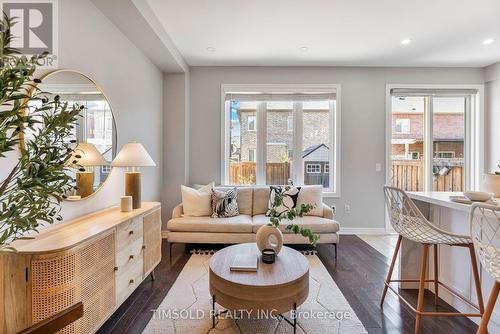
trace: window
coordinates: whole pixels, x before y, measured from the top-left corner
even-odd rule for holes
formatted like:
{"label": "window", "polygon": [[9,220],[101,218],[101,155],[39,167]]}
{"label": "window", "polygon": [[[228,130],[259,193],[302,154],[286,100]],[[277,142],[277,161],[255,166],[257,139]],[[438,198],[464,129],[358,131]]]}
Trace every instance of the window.
{"label": "window", "polygon": [[311,174],[317,174],[321,173],[321,165],[319,164],[306,164],[306,173]]}
{"label": "window", "polygon": [[289,132],[293,132],[294,125],[293,122],[293,116],[288,116],[287,119],[287,131]]}
{"label": "window", "polygon": [[253,162],[257,161],[256,160],[255,149],[249,149],[248,152],[248,161]]}
{"label": "window", "polygon": [[391,158],[392,167],[388,176],[392,185],[407,191],[426,191],[461,192],[467,189],[478,189],[482,167],[479,145],[481,135],[479,131],[480,119],[480,88],[462,89],[428,89],[395,88],[391,90],[391,116],[393,125],[390,145],[392,153]]}
{"label": "window", "polygon": [[101,167],[101,172],[104,173],[109,174],[111,170],[111,165],[104,165],[102,166]]}
{"label": "window", "polygon": [[410,129],[410,119],[396,119],[395,132],[401,134],[410,134],[411,130]]}
{"label": "window", "polygon": [[290,179],[295,185],[322,185],[326,196],[339,196],[338,150],[339,144],[337,125],[338,112],[337,107],[339,85],[321,85],[305,86],[303,89],[294,85],[287,86],[229,85],[223,85],[224,107],[223,162],[222,183],[227,185],[248,184],[262,184],[279,185],[288,184]]}
{"label": "window", "polygon": [[455,152],[451,151],[442,151],[440,152],[436,152],[435,154],[435,158],[442,159],[451,159],[455,158]]}
{"label": "window", "polygon": [[249,115],[247,118],[248,131],[255,131],[256,129],[256,116],[252,115]]}
{"label": "window", "polygon": [[410,156],[411,160],[419,160],[420,158],[420,153],[418,152],[410,152]]}

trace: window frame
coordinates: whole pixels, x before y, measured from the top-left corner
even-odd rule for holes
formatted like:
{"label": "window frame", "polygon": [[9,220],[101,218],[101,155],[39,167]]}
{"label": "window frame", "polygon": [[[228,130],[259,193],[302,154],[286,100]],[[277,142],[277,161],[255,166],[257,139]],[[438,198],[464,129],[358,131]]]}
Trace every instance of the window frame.
{"label": "window frame", "polygon": [[293,134],[294,128],[294,115],[290,115],[288,116],[287,117],[287,132],[292,132]]}
{"label": "window frame", "polygon": [[[411,119],[407,118],[398,118],[397,120],[396,118],[396,123],[394,129],[395,133],[400,134],[410,134],[411,132]],[[401,125],[401,131],[397,131],[398,127],[398,121],[405,121],[406,124],[407,122],[407,128],[405,132],[405,128],[402,123]]]}
{"label": "window frame", "polygon": [[[249,148],[248,151],[248,161],[251,162],[256,162],[256,149],[254,148]],[[253,159],[250,159],[250,152],[253,152]]]}
{"label": "window frame", "polygon": [[[434,151],[435,155],[434,159],[455,159],[456,157],[456,155],[454,151]],[[453,156],[451,157],[443,157],[438,155],[442,154],[444,153],[445,154],[450,154]]]}
{"label": "window frame", "polygon": [[[247,117],[247,131],[252,132],[256,132],[257,130],[257,115],[250,115],[248,116]],[[253,129],[250,128],[250,123],[251,125],[250,118],[254,119],[253,120]]]}
{"label": "window frame", "polygon": [[[321,174],[322,172],[321,164],[317,163],[306,163],[306,171],[304,171],[308,174]],[[309,171],[309,167],[317,167],[318,170],[316,171]]]}
{"label": "window frame", "polygon": [[[330,156],[329,163],[331,167],[330,187],[323,190],[323,197],[340,198],[341,194],[341,166],[340,162],[341,152],[341,85],[337,84],[221,84],[221,91],[221,184],[225,185],[229,184],[229,155],[230,131],[230,103],[225,99],[228,93],[253,93],[257,92],[270,93],[315,93],[319,92],[326,93],[335,93],[335,100],[330,102],[330,136],[329,140],[333,152]],[[257,157],[257,170],[256,185],[265,185],[265,169],[266,145],[265,130],[267,125],[265,112],[257,110],[257,144],[258,148],[256,153]],[[302,138],[297,139],[303,135],[301,111],[299,116],[295,116],[294,121],[294,150],[302,144]],[[294,168],[292,178],[296,184],[303,184],[303,174],[304,159],[293,159]],[[298,113],[294,106],[294,115]]]}
{"label": "window frame", "polygon": [[[386,84],[386,129],[385,174],[386,184],[391,184],[392,144],[391,146],[392,134],[392,100],[391,89],[409,89],[422,90],[431,89],[435,90],[444,89],[473,89],[478,92],[471,97],[470,105],[473,110],[466,110],[466,117],[470,117],[466,122],[465,154],[469,156],[465,165],[468,170],[466,178],[466,188],[468,183],[469,189],[474,190],[479,190],[482,177],[484,170],[484,127],[485,91],[484,84]],[[390,233],[394,232],[386,213],[386,231]],[[429,117],[426,117],[426,126],[432,138],[432,125],[429,129]],[[432,149],[432,139],[426,147],[427,150]],[[428,175],[424,181],[428,183],[432,176]],[[432,159],[428,159],[428,164],[432,163]],[[430,186],[426,184],[426,190]]]}

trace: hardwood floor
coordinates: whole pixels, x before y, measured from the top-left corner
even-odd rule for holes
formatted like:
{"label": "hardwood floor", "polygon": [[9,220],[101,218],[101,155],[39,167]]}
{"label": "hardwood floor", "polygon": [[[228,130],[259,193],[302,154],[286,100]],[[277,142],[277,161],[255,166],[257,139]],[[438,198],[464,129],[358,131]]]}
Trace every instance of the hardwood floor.
{"label": "hardwood floor", "polygon": [[[388,261],[386,257],[358,237],[343,235],[339,246],[338,260],[334,259],[334,248],[330,245],[318,245],[318,255],[355,312],[366,328],[369,333],[414,333],[415,314],[399,301],[396,296],[389,291],[382,310],[379,305],[384,280],[388,270]],[[146,279],[138,288],[101,328],[98,333],[141,333],[151,318],[153,309],[157,308],[176,279],[178,275],[189,258],[185,251],[185,246],[181,244],[174,245],[171,263],[167,242],[162,244],[162,261],[156,269],[156,280]],[[467,318],[459,317],[423,317],[421,334],[434,333],[475,333],[477,326]],[[434,306],[434,295],[430,292],[426,292],[425,300],[426,310],[437,310]],[[407,290],[405,295],[416,304],[417,290]],[[441,300],[439,311],[454,311],[451,307]],[[196,246],[196,248],[212,249],[214,245]],[[298,245],[298,249],[305,248]]]}

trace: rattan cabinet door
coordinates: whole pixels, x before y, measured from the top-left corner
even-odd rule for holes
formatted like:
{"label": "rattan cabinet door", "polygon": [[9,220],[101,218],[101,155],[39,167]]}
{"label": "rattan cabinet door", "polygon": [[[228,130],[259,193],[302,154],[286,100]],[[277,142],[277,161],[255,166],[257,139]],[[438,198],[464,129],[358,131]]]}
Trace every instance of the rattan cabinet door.
{"label": "rattan cabinet door", "polygon": [[84,313],[83,317],[62,329],[59,333],[94,333],[114,309],[116,304],[115,291],[115,253],[116,233],[114,229],[66,251],[53,254],[34,256],[31,264],[32,298],[32,323],[38,322],[82,300],[84,307]]}
{"label": "rattan cabinet door", "polygon": [[151,272],[159,263],[161,260],[161,245],[162,241],[161,232],[161,210],[159,209],[144,216],[144,228],[143,226],[144,234],[144,274],[145,276]]}

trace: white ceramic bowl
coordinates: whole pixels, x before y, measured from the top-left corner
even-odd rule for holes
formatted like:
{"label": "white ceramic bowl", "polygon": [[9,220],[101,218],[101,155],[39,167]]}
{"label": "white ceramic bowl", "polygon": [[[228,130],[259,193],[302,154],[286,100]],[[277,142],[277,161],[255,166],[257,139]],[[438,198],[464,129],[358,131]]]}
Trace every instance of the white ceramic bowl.
{"label": "white ceramic bowl", "polygon": [[478,191],[466,191],[465,193],[464,191],[464,196],[468,198],[469,200],[473,201],[477,201],[484,202],[489,200],[494,197],[492,196],[495,194],[491,193]]}

